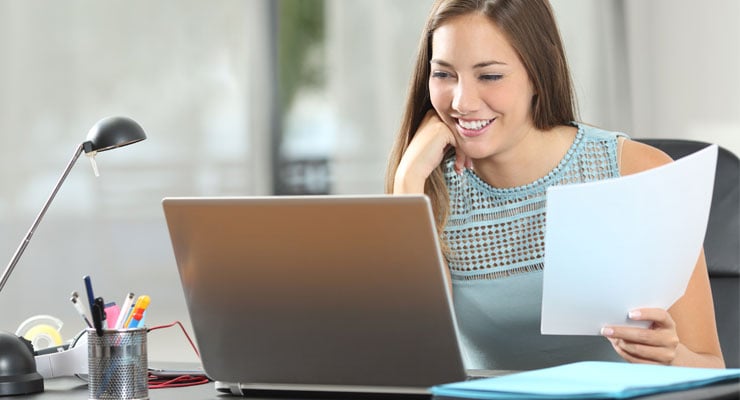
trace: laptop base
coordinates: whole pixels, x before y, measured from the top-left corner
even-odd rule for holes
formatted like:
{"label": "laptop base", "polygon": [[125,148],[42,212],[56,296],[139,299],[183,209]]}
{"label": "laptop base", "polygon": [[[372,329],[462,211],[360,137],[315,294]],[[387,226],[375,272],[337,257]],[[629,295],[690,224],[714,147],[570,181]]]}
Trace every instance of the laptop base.
{"label": "laptop base", "polygon": [[324,400],[343,399],[362,400],[366,399],[371,400],[390,400],[394,399],[411,400],[428,400],[432,397],[430,393],[385,392],[367,391],[355,391],[350,388],[347,390],[318,390],[296,389],[260,389],[243,387],[237,383],[232,383],[216,381],[215,386],[218,392],[235,396],[258,399],[320,399]]}

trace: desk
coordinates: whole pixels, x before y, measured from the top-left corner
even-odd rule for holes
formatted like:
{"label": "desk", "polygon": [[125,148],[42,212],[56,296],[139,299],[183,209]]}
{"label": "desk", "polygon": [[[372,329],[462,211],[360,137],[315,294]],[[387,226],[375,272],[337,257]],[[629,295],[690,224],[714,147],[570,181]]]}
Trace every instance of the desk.
{"label": "desk", "polygon": [[[732,382],[684,391],[664,393],[636,398],[640,400],[699,400],[712,399],[735,400],[740,399],[740,380]],[[21,399],[50,400],[80,400],[87,399],[87,387],[85,383],[75,378],[58,378],[45,381],[45,392],[29,395],[7,397],[12,400]],[[149,390],[150,400],[218,400],[241,399],[237,397],[220,394],[216,391],[213,382],[197,386],[178,388],[159,389]],[[360,396],[364,399],[374,398],[371,396]],[[378,396],[387,399],[393,396]],[[354,400],[349,398],[346,400]]]}

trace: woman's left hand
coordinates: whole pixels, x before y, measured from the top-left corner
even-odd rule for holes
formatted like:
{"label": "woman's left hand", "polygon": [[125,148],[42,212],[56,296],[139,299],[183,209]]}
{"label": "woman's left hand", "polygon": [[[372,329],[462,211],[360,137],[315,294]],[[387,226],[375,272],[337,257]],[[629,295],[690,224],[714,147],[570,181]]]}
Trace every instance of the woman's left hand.
{"label": "woman's left hand", "polygon": [[637,363],[645,363],[671,365],[676,357],[678,348],[680,344],[674,320],[666,310],[657,308],[643,308],[634,310],[629,313],[629,318],[636,321],[652,321],[651,325],[647,328],[620,326],[606,326],[601,330],[601,334],[609,339],[616,352],[628,362]]}

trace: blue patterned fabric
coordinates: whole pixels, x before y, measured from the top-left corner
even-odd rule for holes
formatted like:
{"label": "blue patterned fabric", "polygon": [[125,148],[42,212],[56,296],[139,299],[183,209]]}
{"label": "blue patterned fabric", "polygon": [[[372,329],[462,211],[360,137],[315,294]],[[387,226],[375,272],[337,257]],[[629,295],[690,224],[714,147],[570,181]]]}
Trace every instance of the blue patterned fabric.
{"label": "blue patterned fabric", "polygon": [[449,248],[446,258],[451,272],[455,307],[467,367],[487,369],[531,369],[584,360],[621,360],[604,337],[547,336],[539,334],[544,250],[546,189],[551,186],[602,180],[619,176],[617,153],[617,139],[622,133],[609,132],[578,123],[578,132],[569,150],[555,169],[535,182],[515,188],[495,188],[467,169],[460,176],[454,172],[454,158],[445,162],[445,178],[450,197],[450,215],[443,234]]}

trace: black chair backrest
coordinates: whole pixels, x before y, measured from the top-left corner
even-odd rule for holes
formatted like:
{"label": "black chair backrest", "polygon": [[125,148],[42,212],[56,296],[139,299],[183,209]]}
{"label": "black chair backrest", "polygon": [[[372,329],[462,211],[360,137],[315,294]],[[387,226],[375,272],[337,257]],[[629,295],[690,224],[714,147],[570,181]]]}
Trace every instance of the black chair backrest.
{"label": "black chair backrest", "polygon": [[[740,198],[740,162],[735,154],[720,146],[719,149],[713,196],[706,235],[704,242],[704,248],[713,294],[718,330],[726,366],[736,368],[740,367]],[[663,151],[674,159],[682,158],[711,144],[699,141],[676,139],[635,139],[640,142],[646,143]]]}

